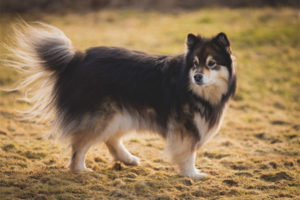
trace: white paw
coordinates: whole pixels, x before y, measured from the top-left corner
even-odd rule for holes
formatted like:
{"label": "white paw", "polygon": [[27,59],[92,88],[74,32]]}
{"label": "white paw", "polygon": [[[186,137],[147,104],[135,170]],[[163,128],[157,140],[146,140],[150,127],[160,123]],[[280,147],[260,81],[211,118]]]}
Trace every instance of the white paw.
{"label": "white paw", "polygon": [[193,178],[197,180],[199,180],[205,178],[207,175],[208,177],[208,174],[199,172],[198,170],[190,170],[192,171],[187,171],[181,172],[181,175],[184,176]]}
{"label": "white paw", "polygon": [[80,169],[70,170],[75,173],[84,172],[92,172],[93,170],[89,168],[82,168]]}
{"label": "white paw", "polygon": [[93,170],[89,168],[85,167],[73,167],[71,166],[69,167],[71,172],[77,173],[82,172],[92,172]]}
{"label": "white paw", "polygon": [[141,160],[137,157],[132,155],[127,159],[125,160],[121,160],[123,163],[127,165],[131,165],[135,166],[139,165],[140,161]]}
{"label": "white paw", "polygon": [[199,172],[193,176],[191,177],[197,180],[200,180],[208,176],[208,174]]}

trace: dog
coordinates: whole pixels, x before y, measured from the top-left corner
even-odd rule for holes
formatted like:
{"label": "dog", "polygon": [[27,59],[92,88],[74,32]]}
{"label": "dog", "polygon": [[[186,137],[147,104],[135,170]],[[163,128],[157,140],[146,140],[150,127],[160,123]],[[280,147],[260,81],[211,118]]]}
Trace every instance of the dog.
{"label": "dog", "polygon": [[139,158],[129,153],[122,143],[122,137],[133,131],[157,133],[166,140],[166,151],[173,163],[178,166],[181,175],[200,179],[208,175],[198,171],[195,167],[196,151],[206,142],[217,134],[229,102],[235,93],[236,87],[235,59],[231,52],[230,43],[226,34],[222,32],[211,38],[202,37],[191,33],[187,35],[185,53],[173,56],[150,54],[139,51],[116,47],[108,47],[104,46],[89,48],[83,52],[74,49],[71,42],[62,31],[55,27],[41,23],[31,25],[25,24],[14,27],[15,37],[15,45],[9,49],[12,53],[12,59],[8,59],[7,65],[21,71],[25,77],[17,89],[26,89],[25,99],[33,105],[27,112],[27,118],[49,122],[52,128],[49,135],[61,138],[70,146],[72,151],[69,167],[71,171],[90,171],[85,164],[85,156],[89,148],[96,143],[104,142],[115,160],[120,161],[128,165],[139,165]]}

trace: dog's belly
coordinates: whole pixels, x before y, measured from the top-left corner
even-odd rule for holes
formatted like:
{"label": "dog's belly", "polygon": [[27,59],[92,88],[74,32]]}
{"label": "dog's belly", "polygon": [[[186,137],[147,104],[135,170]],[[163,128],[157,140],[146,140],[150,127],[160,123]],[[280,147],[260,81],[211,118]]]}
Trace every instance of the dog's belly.
{"label": "dog's belly", "polygon": [[135,113],[132,113],[125,111],[116,112],[111,118],[101,122],[107,124],[104,130],[101,134],[101,137],[104,141],[108,139],[115,134],[122,135],[131,134],[129,133],[138,132],[159,132],[159,127],[157,123],[155,118],[155,114],[153,110],[147,110],[147,115],[145,115],[141,116]]}

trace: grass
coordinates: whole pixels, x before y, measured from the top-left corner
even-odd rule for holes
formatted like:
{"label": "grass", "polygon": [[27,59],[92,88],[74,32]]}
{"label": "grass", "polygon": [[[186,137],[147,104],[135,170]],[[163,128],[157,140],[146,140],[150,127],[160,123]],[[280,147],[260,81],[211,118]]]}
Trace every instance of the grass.
{"label": "grass", "polygon": [[[199,181],[178,176],[175,168],[161,154],[164,142],[156,136],[147,136],[136,139],[127,140],[125,144],[133,154],[139,156],[142,161],[140,166],[132,167],[112,163],[109,153],[104,145],[98,145],[91,149],[87,156],[87,165],[95,172],[72,174],[64,168],[68,161],[69,154],[64,146],[41,136],[49,129],[46,125],[17,121],[15,110],[29,106],[15,99],[22,96],[21,92],[10,93],[0,92],[0,199],[145,199],[295,199],[299,197],[300,185],[300,161],[299,157],[300,141],[300,74],[299,37],[300,33],[299,14],[296,9],[205,9],[186,12],[180,11],[165,13],[151,11],[121,10],[110,10],[80,14],[69,13],[65,14],[50,14],[34,13],[22,16],[26,21],[40,20],[56,26],[63,30],[71,39],[76,48],[81,49],[99,45],[114,45],[151,52],[170,54],[177,54],[183,51],[185,38],[188,32],[200,33],[206,36],[210,36],[222,31],[227,33],[231,41],[233,51],[238,60],[238,91],[228,111],[219,135],[201,149],[197,156],[197,167],[211,176]],[[18,19],[14,16],[2,15],[0,19],[0,41],[8,41],[11,30],[10,26]],[[20,75],[0,65],[0,87],[10,87]],[[2,56],[7,52],[1,47],[0,52]]]}

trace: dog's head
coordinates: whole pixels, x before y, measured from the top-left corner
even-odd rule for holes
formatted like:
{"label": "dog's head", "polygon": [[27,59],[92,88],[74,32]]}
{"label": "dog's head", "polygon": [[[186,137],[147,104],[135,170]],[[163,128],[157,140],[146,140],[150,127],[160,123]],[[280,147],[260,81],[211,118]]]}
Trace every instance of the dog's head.
{"label": "dog's head", "polygon": [[225,33],[220,33],[214,37],[210,38],[206,38],[192,34],[188,34],[186,44],[187,45],[186,62],[187,67],[189,76],[189,88],[193,93],[207,101],[212,104],[216,104],[220,102],[223,97],[229,97],[233,95],[235,91],[235,71],[234,67],[235,63],[235,59],[231,53],[230,43]]}

